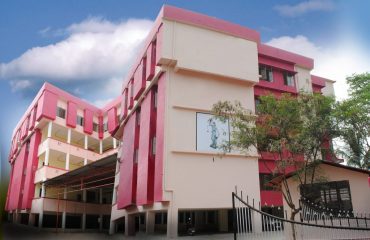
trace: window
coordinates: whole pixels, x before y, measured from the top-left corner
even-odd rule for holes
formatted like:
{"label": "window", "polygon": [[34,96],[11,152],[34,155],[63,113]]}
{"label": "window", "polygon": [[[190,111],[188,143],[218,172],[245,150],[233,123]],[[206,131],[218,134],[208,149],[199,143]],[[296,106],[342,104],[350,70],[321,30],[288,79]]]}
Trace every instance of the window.
{"label": "window", "polygon": [[158,96],[157,88],[154,93],[154,108],[157,109],[157,102],[158,98],[157,100]]}
{"label": "window", "polygon": [[294,83],[294,74],[286,72],[284,72],[284,84],[288,86],[292,86],[296,85]]}
{"label": "window", "polygon": [[335,214],[339,213],[339,211],[348,211],[352,212],[353,210],[350,191],[349,181],[334,181],[330,182],[318,183],[302,185],[300,187],[301,196],[303,196],[310,201],[322,207],[332,209]]}
{"label": "window", "polygon": [[97,123],[93,122],[93,130],[94,132],[98,132],[98,129],[99,125]]}
{"label": "window", "polygon": [[156,153],[156,139],[155,135],[152,139],[152,155],[155,155]]}
{"label": "window", "polygon": [[77,124],[81,126],[85,125],[84,124],[84,118],[78,115],[77,116]]}
{"label": "window", "polygon": [[65,119],[66,111],[66,110],[60,107],[57,107],[56,115],[61,118]]}
{"label": "window", "polygon": [[255,98],[255,111],[258,112],[258,106],[261,102],[262,101],[258,98]]}
{"label": "window", "polygon": [[106,121],[103,125],[103,131],[106,132],[108,131],[108,124]]}
{"label": "window", "polygon": [[261,79],[264,80],[271,82],[273,82],[273,72],[272,67],[270,67],[263,65],[259,65],[259,75],[261,75]]}
{"label": "window", "polygon": [[275,190],[274,189],[273,187],[268,185],[268,183],[275,177],[271,174],[269,174],[261,173],[260,175],[259,173],[260,185],[260,190],[271,191]]}
{"label": "window", "polygon": [[134,152],[134,163],[138,163],[138,149],[135,149]]}
{"label": "window", "polygon": [[141,114],[140,113],[140,109],[138,109],[136,115],[136,125],[139,126],[140,126],[140,118]]}

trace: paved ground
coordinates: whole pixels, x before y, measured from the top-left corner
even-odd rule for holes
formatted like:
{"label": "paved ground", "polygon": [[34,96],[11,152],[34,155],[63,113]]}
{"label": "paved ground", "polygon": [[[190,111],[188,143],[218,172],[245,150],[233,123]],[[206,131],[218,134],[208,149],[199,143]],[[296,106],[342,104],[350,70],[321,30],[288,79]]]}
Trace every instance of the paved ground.
{"label": "paved ground", "polygon": [[[134,237],[126,237],[122,234],[116,234],[112,236],[105,233],[60,233],[50,232],[43,230],[40,231],[36,228],[16,224],[4,223],[2,227],[3,239],[6,240],[15,240],[22,239],[30,240],[28,239],[47,240],[60,240],[64,239],[71,240],[83,240],[106,239],[112,240],[125,239],[150,239],[157,240],[164,239],[167,237],[164,235],[158,235],[150,236],[143,234],[139,234]],[[176,239],[187,240],[204,240],[208,239],[223,240],[229,240],[233,239],[232,234],[216,234],[214,235],[207,235],[179,237]]]}

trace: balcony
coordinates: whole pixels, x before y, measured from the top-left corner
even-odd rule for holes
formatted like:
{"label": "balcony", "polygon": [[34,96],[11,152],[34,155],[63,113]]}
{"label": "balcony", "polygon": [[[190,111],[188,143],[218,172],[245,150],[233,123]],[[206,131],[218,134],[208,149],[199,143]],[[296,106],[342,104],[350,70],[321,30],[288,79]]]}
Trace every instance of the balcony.
{"label": "balcony", "polygon": [[42,181],[56,177],[63,174],[67,172],[67,170],[50,166],[43,166],[37,170],[35,174],[34,184],[35,183],[42,182]]}
{"label": "balcony", "polygon": [[34,198],[32,204],[31,213],[50,212],[62,212],[66,211],[66,213],[73,214],[84,214],[82,213],[91,214],[96,214],[111,215],[111,210],[112,204],[105,204],[87,203],[75,201],[51,198]]}
{"label": "balcony", "polygon": [[38,156],[39,156],[45,152],[47,148],[61,152],[68,153],[72,155],[83,159],[87,159],[92,161],[96,161],[100,159],[110,155],[116,152],[118,150],[116,149],[111,149],[100,154],[93,151],[82,148],[78,146],[73,145],[60,141],[56,140],[52,138],[47,138],[39,145]]}

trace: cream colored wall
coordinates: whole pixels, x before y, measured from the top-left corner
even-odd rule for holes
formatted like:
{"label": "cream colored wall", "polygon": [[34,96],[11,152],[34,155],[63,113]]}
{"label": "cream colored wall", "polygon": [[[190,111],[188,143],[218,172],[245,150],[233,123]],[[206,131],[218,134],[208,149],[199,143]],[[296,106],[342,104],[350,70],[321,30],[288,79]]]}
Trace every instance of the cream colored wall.
{"label": "cream colored wall", "polygon": [[176,63],[176,68],[208,73],[231,78],[232,78],[258,83],[258,66],[257,43],[218,32],[193,26],[167,20],[163,20],[163,33],[162,63]]}
{"label": "cream colored wall", "polygon": [[335,82],[333,81],[327,81],[325,82],[325,86],[322,90],[323,95],[328,96],[333,96],[331,97],[335,96],[334,85]]}
{"label": "cream colored wall", "polygon": [[252,157],[237,153],[228,154],[219,157],[220,153],[196,151],[196,112],[210,112],[212,105],[221,100],[240,101],[244,107],[254,111],[254,97],[252,84],[243,81],[239,81],[186,71],[174,71],[168,67],[166,75],[167,96],[168,96],[166,115],[165,150],[164,190],[166,200],[172,201],[176,208],[231,208],[231,192],[235,190],[235,185],[246,194],[258,201],[260,196],[259,191],[258,158],[255,152]]}
{"label": "cream colored wall", "polygon": [[[320,164],[320,176],[325,177],[327,181],[338,181],[347,180],[349,181],[352,200],[353,209],[355,213],[370,213],[370,188],[368,184],[368,175],[364,173],[361,173],[340,168],[324,164]],[[299,184],[298,180],[294,180],[293,178],[289,178],[288,182],[294,203],[298,205],[298,201],[300,196],[299,188]],[[289,211],[289,208],[284,200],[284,209]]]}
{"label": "cream colored wall", "polygon": [[313,92],[312,87],[312,82],[311,78],[310,71],[311,70],[303,68],[296,65],[295,67],[295,71],[298,73],[295,76],[296,81],[297,85],[297,90],[299,91],[303,91],[309,93]]}

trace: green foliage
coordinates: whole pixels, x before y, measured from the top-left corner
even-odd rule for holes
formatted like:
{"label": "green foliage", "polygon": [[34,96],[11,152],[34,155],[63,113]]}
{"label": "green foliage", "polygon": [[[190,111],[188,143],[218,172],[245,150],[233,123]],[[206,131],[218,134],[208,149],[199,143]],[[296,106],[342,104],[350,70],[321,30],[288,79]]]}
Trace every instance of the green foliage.
{"label": "green foliage", "polygon": [[363,74],[353,75],[347,78],[347,82],[350,88],[349,91],[349,98],[337,104],[336,113],[336,120],[340,131],[339,133],[341,141],[346,145],[337,151],[341,155],[347,160],[348,165],[365,169],[370,167],[370,88],[370,73],[365,73]]}
{"label": "green foliage", "polygon": [[284,94],[279,98],[272,96],[262,96],[257,107],[258,116],[246,109],[238,102],[233,103],[229,102],[218,102],[213,107],[214,114],[222,121],[229,119],[232,128],[231,141],[225,145],[225,149],[246,152],[250,151],[250,148],[255,147],[259,153],[268,152],[275,154],[277,160],[275,169],[270,169],[273,174],[281,176],[281,184],[277,187],[282,193],[287,203],[292,210],[292,214],[296,214],[299,208],[295,206],[290,194],[289,187],[287,183],[286,174],[294,172],[295,177],[303,184],[311,183],[316,179],[315,176],[316,169],[322,157],[321,152],[323,143],[336,136],[338,131],[333,118],[334,99],[318,94],[307,94],[301,93],[297,96],[293,96],[288,94]]}

